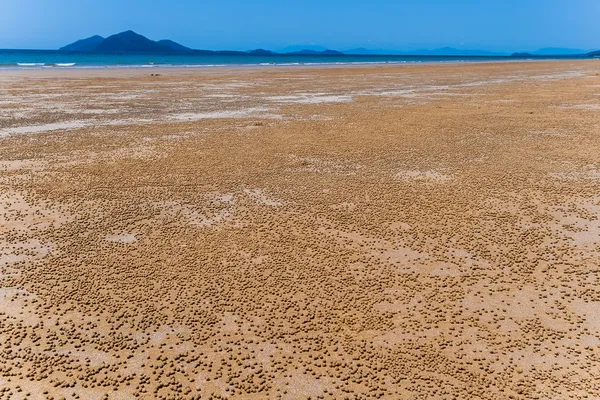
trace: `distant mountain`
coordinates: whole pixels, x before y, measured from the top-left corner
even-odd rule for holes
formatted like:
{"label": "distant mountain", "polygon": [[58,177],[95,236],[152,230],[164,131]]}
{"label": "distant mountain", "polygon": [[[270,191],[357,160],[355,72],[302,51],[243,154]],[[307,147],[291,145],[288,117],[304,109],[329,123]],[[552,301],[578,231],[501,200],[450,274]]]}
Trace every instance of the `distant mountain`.
{"label": "distant mountain", "polygon": [[168,45],[159,43],[149,39],[130,30],[110,36],[101,42],[94,50],[97,52],[136,52],[153,53],[172,52],[174,51],[172,47]]}
{"label": "distant mountain", "polygon": [[587,53],[588,57],[589,56],[597,57],[600,56],[600,50],[596,51],[595,51]]}
{"label": "distant mountain", "polygon": [[60,48],[59,50],[64,51],[76,51],[87,52],[92,51],[105,39],[98,35],[94,35],[94,36],[84,39],[79,40],[75,42]]}
{"label": "distant mountain", "polygon": [[395,50],[376,49],[358,48],[343,51],[344,54],[351,55],[403,55],[407,53]]}
{"label": "distant mountain", "polygon": [[252,55],[265,56],[273,55],[278,54],[272,51],[263,49],[257,49],[253,50],[247,51],[247,53]]}
{"label": "distant mountain", "polygon": [[514,54],[526,54],[532,56],[574,56],[590,54],[590,50],[578,49],[573,48],[569,48],[547,47],[549,48],[544,48],[529,52],[520,52]]}
{"label": "distant mountain", "polygon": [[450,47],[444,47],[440,48],[431,50],[425,49],[421,49],[409,52],[408,54],[417,55],[449,56],[499,56],[507,54],[493,52],[482,50],[459,49]]}
{"label": "distant mountain", "polygon": [[511,54],[511,57],[532,57],[533,55],[531,53],[525,52],[516,52]]}
{"label": "distant mountain", "polygon": [[[262,49],[257,49],[246,51],[229,51],[195,50],[168,39],[155,41],[129,30],[104,38],[97,35],[80,40],[60,48],[61,51],[101,52],[144,53],[188,53],[200,55],[241,55],[248,54],[258,56],[266,56],[278,54],[301,55],[393,55],[416,56],[505,56],[509,54],[482,50],[460,49],[449,47],[434,49],[420,49],[409,51],[401,51],[397,50],[360,48],[352,49],[341,52],[316,45],[299,45],[289,46],[278,52]],[[512,56],[572,55],[587,54],[591,56],[600,56],[600,50],[591,52],[580,49],[547,47],[530,52],[523,52],[513,53]]]}
{"label": "distant mountain", "polygon": [[102,53],[113,52],[152,53],[172,53],[193,52],[193,50],[171,40],[166,40],[154,41],[132,31],[128,30],[105,38],[97,35],[89,38],[77,41],[59,49],[63,51],[104,52]]}
{"label": "distant mountain", "polygon": [[337,51],[329,49],[327,49],[320,51],[313,50],[307,49],[302,49],[302,50],[291,52],[286,53],[286,54],[293,55],[343,55],[344,53]]}
{"label": "distant mountain", "polygon": [[459,49],[448,47],[444,47],[437,49],[420,49],[409,51],[404,51],[380,49],[372,49],[360,48],[344,51],[345,54],[358,55],[393,55],[416,56],[497,56],[508,55],[506,54],[481,50]]}
{"label": "distant mountain", "polygon": [[294,45],[288,46],[282,49],[278,50],[278,53],[294,53],[306,50],[310,50],[318,52],[322,52],[323,51],[328,50],[328,48],[318,45],[314,45],[307,44],[303,45]]}
{"label": "distant mountain", "polygon": [[157,43],[161,45],[166,46],[175,51],[184,52],[189,52],[193,51],[192,49],[175,42],[171,40],[159,40]]}
{"label": "distant mountain", "polygon": [[344,53],[334,50],[328,49],[321,52],[320,53],[320,54],[325,55],[343,55]]}
{"label": "distant mountain", "polygon": [[531,54],[536,55],[580,55],[589,52],[589,50],[578,49],[570,48],[561,48],[550,47],[546,48],[542,48],[535,51],[531,52]]}

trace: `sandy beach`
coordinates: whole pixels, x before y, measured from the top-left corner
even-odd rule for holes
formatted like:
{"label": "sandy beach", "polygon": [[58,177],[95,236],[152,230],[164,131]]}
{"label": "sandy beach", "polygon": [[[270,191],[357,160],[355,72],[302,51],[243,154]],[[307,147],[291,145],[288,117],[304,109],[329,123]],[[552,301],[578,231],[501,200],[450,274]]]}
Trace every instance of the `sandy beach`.
{"label": "sandy beach", "polygon": [[0,71],[0,399],[600,399],[600,60],[487,63],[243,68]]}

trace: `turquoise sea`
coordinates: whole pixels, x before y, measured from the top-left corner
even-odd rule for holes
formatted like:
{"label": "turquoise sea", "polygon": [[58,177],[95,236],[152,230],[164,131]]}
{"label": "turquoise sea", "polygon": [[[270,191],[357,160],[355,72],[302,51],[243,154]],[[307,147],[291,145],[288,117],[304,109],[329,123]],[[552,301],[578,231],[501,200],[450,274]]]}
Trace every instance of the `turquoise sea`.
{"label": "turquoise sea", "polygon": [[4,69],[89,68],[129,68],[212,67],[256,65],[304,65],[327,64],[410,63],[451,62],[474,62],[524,60],[535,59],[539,60],[548,59],[585,59],[590,57],[584,55],[580,56],[533,56],[523,57],[501,56],[417,56],[395,55],[270,55],[265,56],[238,54],[229,55],[221,54],[210,55],[198,54],[115,54],[81,53],[41,50],[0,50],[0,69]]}

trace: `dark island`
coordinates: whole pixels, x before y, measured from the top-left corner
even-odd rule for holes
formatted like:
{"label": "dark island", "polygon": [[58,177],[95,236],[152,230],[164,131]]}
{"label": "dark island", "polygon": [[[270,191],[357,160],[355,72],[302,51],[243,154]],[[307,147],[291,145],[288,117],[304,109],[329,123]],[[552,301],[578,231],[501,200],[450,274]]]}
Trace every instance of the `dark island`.
{"label": "dark island", "polygon": [[[147,38],[133,31],[129,30],[104,38],[101,36],[97,35],[74,42],[59,49],[59,51],[72,52],[107,53],[134,53],[179,54],[210,55],[245,55],[266,56],[282,54],[267,50],[263,49],[258,49],[247,51],[233,51],[223,50],[219,51],[207,50],[195,50],[168,39],[156,41]],[[298,55],[343,55],[344,53],[328,49],[323,51],[305,50],[283,54]]]}
{"label": "dark island", "polygon": [[126,52],[149,53],[174,53],[193,52],[193,50],[180,44],[170,40],[153,41],[130,30],[104,38],[100,36],[96,35],[89,38],[80,40],[59,49],[61,51],[94,52],[103,53]]}
{"label": "dark island", "polygon": [[516,52],[511,54],[511,57],[533,57],[535,56],[530,53],[526,52]]}
{"label": "dark island", "polygon": [[97,48],[99,44],[105,40],[105,38],[98,35],[94,35],[94,36],[84,39],[79,40],[75,42],[60,48],[59,50],[62,51],[85,52],[90,52]]}
{"label": "dark island", "polygon": [[305,49],[301,50],[287,53],[285,54],[298,55],[344,55],[344,53],[338,51],[332,50],[326,50],[320,51]]}

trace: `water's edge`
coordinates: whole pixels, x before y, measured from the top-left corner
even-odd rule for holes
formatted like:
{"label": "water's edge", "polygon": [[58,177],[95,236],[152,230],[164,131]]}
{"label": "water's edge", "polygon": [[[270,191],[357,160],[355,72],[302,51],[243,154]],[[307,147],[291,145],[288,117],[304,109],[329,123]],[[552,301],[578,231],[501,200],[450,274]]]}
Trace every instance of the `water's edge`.
{"label": "water's edge", "polygon": [[585,55],[569,56],[525,56],[521,57],[505,56],[417,56],[395,55],[271,55],[260,56],[248,54],[244,55],[211,55],[189,54],[118,54],[78,53],[44,50],[0,50],[0,69],[6,70],[37,69],[77,69],[134,68],[201,68],[243,66],[289,66],[373,64],[451,63],[464,62],[489,62],[512,61],[547,60],[584,60],[593,58]]}

